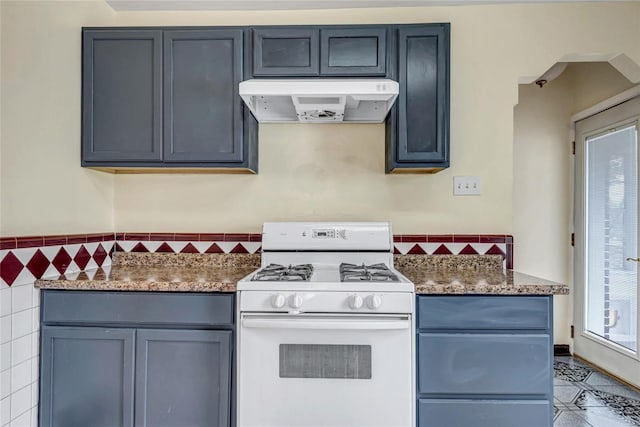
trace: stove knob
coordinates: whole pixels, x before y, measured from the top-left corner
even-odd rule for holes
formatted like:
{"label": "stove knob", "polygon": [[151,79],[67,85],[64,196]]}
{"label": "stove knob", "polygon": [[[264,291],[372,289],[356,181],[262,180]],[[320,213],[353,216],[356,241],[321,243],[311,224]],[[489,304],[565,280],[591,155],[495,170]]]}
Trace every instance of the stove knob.
{"label": "stove knob", "polygon": [[369,308],[374,310],[379,308],[381,306],[382,302],[381,297],[377,295],[370,295],[367,299],[367,305]]}
{"label": "stove knob", "polygon": [[271,300],[271,304],[273,308],[282,308],[285,304],[286,300],[284,296],[281,294],[277,294],[272,296]]}
{"label": "stove knob", "polygon": [[289,306],[292,308],[297,309],[301,307],[303,303],[303,297],[299,295],[295,294],[290,296],[289,302]]}
{"label": "stove knob", "polygon": [[363,298],[358,295],[353,295],[349,297],[348,303],[351,309],[360,309],[363,305]]}

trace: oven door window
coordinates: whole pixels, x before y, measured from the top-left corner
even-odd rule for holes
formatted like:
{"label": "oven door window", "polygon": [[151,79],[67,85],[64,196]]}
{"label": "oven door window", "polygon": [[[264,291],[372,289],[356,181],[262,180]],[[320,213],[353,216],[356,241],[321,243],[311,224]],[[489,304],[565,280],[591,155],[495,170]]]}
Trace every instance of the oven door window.
{"label": "oven door window", "polygon": [[335,379],[372,379],[371,345],[337,345],[315,344],[279,344],[279,378],[312,378]]}

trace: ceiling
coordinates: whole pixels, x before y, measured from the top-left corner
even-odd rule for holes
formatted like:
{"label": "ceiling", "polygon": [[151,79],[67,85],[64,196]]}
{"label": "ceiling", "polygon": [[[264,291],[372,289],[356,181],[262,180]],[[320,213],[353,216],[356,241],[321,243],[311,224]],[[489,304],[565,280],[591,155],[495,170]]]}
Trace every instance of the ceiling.
{"label": "ceiling", "polygon": [[[446,6],[457,5],[503,4],[514,3],[547,3],[576,2],[574,0],[455,0],[105,0],[114,10],[276,10],[299,9],[328,9],[351,8],[386,7]],[[617,1],[615,0],[581,0],[585,1]]]}

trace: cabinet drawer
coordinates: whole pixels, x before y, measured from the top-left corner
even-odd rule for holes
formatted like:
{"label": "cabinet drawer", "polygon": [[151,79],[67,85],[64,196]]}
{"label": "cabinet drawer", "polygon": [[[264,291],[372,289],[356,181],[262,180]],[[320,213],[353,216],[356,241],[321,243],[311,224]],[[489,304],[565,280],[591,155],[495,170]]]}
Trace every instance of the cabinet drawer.
{"label": "cabinet drawer", "polygon": [[443,296],[433,297],[418,297],[417,305],[418,309],[418,328],[434,330],[443,329],[481,330],[540,329],[547,330],[550,326],[550,302],[549,297],[475,296]]}
{"label": "cabinet drawer", "polygon": [[315,28],[271,28],[267,29],[256,29],[253,33],[253,61],[253,76],[317,76],[319,71],[319,30]]}
{"label": "cabinet drawer", "polygon": [[497,334],[483,334],[419,333],[418,338],[418,393],[480,395],[480,394],[503,395],[510,394],[543,395],[550,394],[551,374],[551,340],[548,334],[515,335]]}
{"label": "cabinet drawer", "polygon": [[384,76],[386,72],[386,27],[359,27],[357,28],[325,29],[321,30],[321,48],[320,71],[321,75],[342,75],[346,76],[355,75]]}
{"label": "cabinet drawer", "polygon": [[129,324],[148,324],[174,327],[179,325],[202,326],[229,326],[233,325],[234,303],[234,295],[230,294],[126,292],[46,290],[43,292],[42,313],[42,322],[47,323],[72,324],[106,324],[110,325]]}
{"label": "cabinet drawer", "polygon": [[515,427],[538,427],[551,426],[551,403],[546,400],[510,400],[506,401],[486,400],[475,401],[469,400],[458,400],[430,399],[418,401],[418,427]]}

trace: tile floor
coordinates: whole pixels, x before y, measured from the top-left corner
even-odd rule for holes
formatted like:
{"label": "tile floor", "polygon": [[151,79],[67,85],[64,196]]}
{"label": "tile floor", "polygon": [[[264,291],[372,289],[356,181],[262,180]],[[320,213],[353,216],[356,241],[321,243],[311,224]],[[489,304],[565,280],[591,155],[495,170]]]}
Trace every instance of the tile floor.
{"label": "tile floor", "polygon": [[555,357],[554,364],[554,427],[601,427],[640,426],[640,391],[631,388],[619,382],[613,378],[571,357]]}

